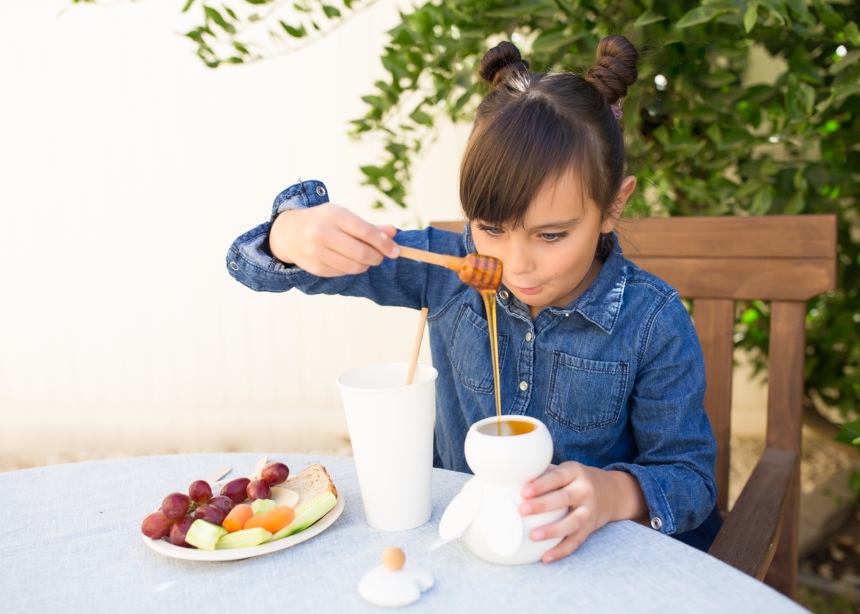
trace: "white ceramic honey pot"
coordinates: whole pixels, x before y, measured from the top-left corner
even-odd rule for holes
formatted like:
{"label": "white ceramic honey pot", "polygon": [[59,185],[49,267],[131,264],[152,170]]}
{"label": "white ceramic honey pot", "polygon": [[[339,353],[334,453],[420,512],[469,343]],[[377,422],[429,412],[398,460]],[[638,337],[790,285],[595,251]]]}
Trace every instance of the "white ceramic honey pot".
{"label": "white ceramic honey pot", "polygon": [[[521,517],[518,508],[523,499],[520,494],[524,484],[545,472],[551,462],[553,450],[552,439],[545,425],[535,418],[508,415],[500,417],[503,436],[498,435],[497,417],[493,417],[478,421],[470,427],[465,440],[465,455],[467,463],[474,474],[448,506],[440,522],[439,535],[445,541],[462,537],[467,547],[481,559],[498,564],[524,564],[538,561],[546,551],[561,542],[561,537],[533,542],[528,535],[533,528],[553,522],[566,514],[568,508]],[[520,434],[511,434],[526,430]]]}

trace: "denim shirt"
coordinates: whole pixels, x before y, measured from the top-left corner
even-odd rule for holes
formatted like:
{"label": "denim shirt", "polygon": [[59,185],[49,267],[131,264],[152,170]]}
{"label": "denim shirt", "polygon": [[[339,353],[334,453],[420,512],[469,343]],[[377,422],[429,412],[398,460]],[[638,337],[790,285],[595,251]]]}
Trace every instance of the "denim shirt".
{"label": "denim shirt", "polygon": [[[696,529],[712,511],[716,497],[714,473],[716,445],[703,405],[705,387],[703,354],[689,316],[673,287],[626,260],[614,240],[614,248],[591,286],[566,307],[545,307],[533,320],[528,308],[502,286],[497,297],[502,412],[539,418],[549,429],[554,445],[553,464],[573,460],[593,467],[627,472],[637,478],[648,507],[652,527],[668,535]],[[444,468],[469,473],[464,454],[464,439],[470,424],[496,414],[487,319],[481,296],[447,269],[403,258],[389,259],[359,275],[321,278],[273,258],[267,244],[271,222],[281,211],[314,206],[328,201],[327,190],[321,182],[305,181],[287,188],[275,200],[270,220],[237,238],[227,254],[227,271],[239,282],[256,291],[280,292],[296,288],[307,294],[334,294],[365,297],[379,304],[429,310],[428,323],[433,362],[437,372],[436,453]],[[397,244],[460,257],[476,251],[468,224],[463,235],[432,228],[396,233]]]}

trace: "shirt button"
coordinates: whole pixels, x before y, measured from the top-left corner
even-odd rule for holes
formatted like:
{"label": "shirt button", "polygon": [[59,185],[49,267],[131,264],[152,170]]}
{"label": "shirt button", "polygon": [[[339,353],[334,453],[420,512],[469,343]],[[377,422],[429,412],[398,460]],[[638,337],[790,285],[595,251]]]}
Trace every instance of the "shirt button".
{"label": "shirt button", "polygon": [[662,527],[662,522],[660,518],[656,516],[652,518],[650,522],[651,526],[654,530],[660,530]]}
{"label": "shirt button", "polygon": [[525,336],[525,340],[528,342],[531,341],[532,337],[532,333],[531,332],[527,332]]}
{"label": "shirt button", "polygon": [[230,268],[235,271],[239,270],[239,266],[234,262],[230,262],[229,265]]}
{"label": "shirt button", "polygon": [[525,391],[528,389],[528,383],[525,381],[521,381],[519,385],[520,390]]}
{"label": "shirt button", "polygon": [[322,186],[317,186],[316,191],[316,192],[320,197],[325,196],[326,192],[325,188]]}
{"label": "shirt button", "polygon": [[500,298],[504,300],[506,300],[508,299],[510,295],[509,294],[506,290],[501,290],[499,293]]}

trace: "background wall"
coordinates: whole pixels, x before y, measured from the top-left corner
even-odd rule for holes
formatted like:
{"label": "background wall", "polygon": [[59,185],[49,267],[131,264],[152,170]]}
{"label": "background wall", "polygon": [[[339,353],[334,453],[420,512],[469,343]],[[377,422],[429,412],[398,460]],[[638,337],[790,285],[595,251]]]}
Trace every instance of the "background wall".
{"label": "background wall", "polygon": [[5,34],[0,39],[0,85],[0,241],[5,257],[0,315],[0,445],[6,451],[34,445],[58,449],[99,444],[129,446],[154,437],[161,445],[266,447],[278,443],[295,446],[314,433],[345,433],[335,378],[345,370],[370,362],[408,359],[418,313],[339,298],[256,294],[232,280],[225,270],[225,254],[234,237],[266,220],[275,195],[300,177],[324,179],[334,200],[375,221],[415,227],[417,221],[458,216],[457,166],[467,130],[446,130],[416,176],[415,211],[375,214],[369,208],[376,194],[360,185],[359,165],[375,162],[375,144],[347,138],[348,121],[364,114],[363,96],[382,73],[379,57],[387,31],[398,22],[396,2],[383,0],[345,24],[335,35],[296,53],[243,67],[205,68],[181,35],[180,2],[153,0],[109,8],[71,5],[67,0],[3,1],[0,12]]}

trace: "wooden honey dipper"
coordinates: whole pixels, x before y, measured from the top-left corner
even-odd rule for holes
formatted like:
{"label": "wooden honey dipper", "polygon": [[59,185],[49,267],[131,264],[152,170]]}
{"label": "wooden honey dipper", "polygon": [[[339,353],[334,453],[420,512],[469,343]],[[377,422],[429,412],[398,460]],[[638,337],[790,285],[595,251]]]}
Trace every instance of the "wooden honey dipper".
{"label": "wooden honey dipper", "polygon": [[435,253],[414,248],[399,246],[400,256],[445,267],[456,272],[462,282],[480,291],[490,290],[495,291],[500,287],[502,276],[502,262],[494,257],[477,254],[470,254],[464,257],[459,257]]}

